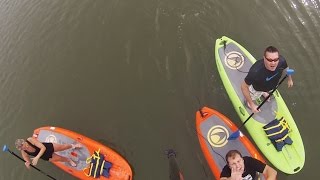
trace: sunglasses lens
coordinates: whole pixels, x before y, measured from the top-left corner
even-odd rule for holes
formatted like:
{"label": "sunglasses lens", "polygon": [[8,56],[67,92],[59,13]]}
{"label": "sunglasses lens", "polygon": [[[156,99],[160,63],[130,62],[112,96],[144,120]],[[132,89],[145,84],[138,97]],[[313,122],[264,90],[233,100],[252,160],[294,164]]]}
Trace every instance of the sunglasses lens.
{"label": "sunglasses lens", "polygon": [[265,59],[269,62],[275,62],[279,61],[279,58],[274,59],[270,59],[265,57]]}

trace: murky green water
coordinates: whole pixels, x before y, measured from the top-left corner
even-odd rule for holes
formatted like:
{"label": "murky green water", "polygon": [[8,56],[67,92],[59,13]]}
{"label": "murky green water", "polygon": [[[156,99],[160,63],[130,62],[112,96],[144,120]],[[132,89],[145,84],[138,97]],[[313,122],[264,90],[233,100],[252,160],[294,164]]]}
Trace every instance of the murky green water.
{"label": "murky green water", "polygon": [[[36,0],[2,0],[0,4],[0,135],[1,145],[8,144],[14,151],[14,139],[30,137],[34,128],[48,125],[57,126],[76,131],[110,146],[115,149],[129,161],[135,173],[134,179],[149,180],[163,180],[169,178],[168,161],[163,151],[173,147],[178,153],[177,160],[185,178],[191,180],[214,179],[202,154],[195,131],[195,112],[201,104],[217,109],[239,124],[237,116],[224,89],[216,68],[213,51],[215,39],[225,35],[237,41],[247,48],[255,57],[260,58],[265,47],[269,45],[275,45],[287,59],[290,67],[295,69],[294,88],[288,90],[284,86],[279,89],[296,121],[305,144],[306,162],[302,171],[297,174],[288,176],[279,172],[279,179],[297,180],[318,177],[317,168],[320,146],[316,142],[319,122],[316,115],[319,105],[319,87],[320,76],[319,65],[320,16],[319,1],[304,0],[264,1],[201,0],[197,1],[176,1],[67,0],[44,1]],[[46,177],[34,170],[28,171],[21,161],[6,153],[0,153],[0,179],[45,179]],[[37,166],[58,179],[74,179],[51,164],[42,161]]]}

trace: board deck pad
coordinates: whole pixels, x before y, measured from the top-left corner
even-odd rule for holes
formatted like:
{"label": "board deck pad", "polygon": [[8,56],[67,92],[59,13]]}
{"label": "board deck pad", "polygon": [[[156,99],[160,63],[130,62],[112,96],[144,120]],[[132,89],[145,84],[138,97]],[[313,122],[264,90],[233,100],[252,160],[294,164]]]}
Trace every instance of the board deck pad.
{"label": "board deck pad", "polygon": [[[250,155],[247,149],[241,141],[237,140],[228,140],[229,135],[233,132],[232,131],[218,116],[214,115],[213,115],[200,124],[201,134],[206,135],[207,141],[207,147],[210,151],[211,155],[220,167],[224,167],[226,164],[225,158],[224,157],[226,153],[230,150],[239,150],[242,154],[244,156],[250,156]],[[216,139],[211,137],[213,136],[219,136],[220,140],[219,141],[211,140],[212,139]]]}
{"label": "board deck pad", "polygon": [[[133,176],[132,170],[128,161],[117,152],[113,149],[90,138],[76,132],[62,128],[58,127],[50,126],[40,127],[34,130],[33,137],[38,139],[41,142],[51,142],[59,144],[80,144],[83,146],[80,148],[71,148],[58,152],[54,152],[60,155],[71,159],[78,165],[75,167],[71,166],[68,162],[51,162],[56,166],[66,172],[79,179],[94,180],[94,179],[109,180],[131,180]],[[98,156],[104,158],[103,160],[108,162],[103,164],[107,166],[95,166],[97,163],[97,159],[94,155],[94,153],[98,153],[104,156]],[[91,167],[93,168],[98,167],[97,172],[95,168],[94,170],[95,174],[98,178],[93,177],[91,173],[89,176]],[[100,158],[99,163],[102,162]]]}
{"label": "board deck pad", "polygon": [[[83,144],[82,147],[73,149],[71,148],[63,151],[55,152],[56,153],[62,156],[74,159],[72,153],[76,153],[78,161],[74,161],[77,165],[75,168],[79,170],[81,170],[88,166],[88,164],[86,164],[86,159],[91,156],[87,148],[86,148]],[[74,144],[79,143],[74,140],[62,134],[46,130],[40,130],[40,132],[38,136],[38,140],[41,142],[48,142],[60,144]],[[69,166],[71,165],[67,162],[63,163],[67,166]]]}

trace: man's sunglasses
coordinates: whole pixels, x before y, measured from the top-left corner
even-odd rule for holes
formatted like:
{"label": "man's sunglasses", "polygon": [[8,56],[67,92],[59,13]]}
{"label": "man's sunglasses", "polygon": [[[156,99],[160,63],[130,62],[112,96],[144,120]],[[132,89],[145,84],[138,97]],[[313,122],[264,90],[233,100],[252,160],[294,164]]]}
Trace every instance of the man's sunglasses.
{"label": "man's sunglasses", "polygon": [[279,61],[279,57],[275,59],[270,59],[265,57],[265,59],[269,62],[275,62]]}

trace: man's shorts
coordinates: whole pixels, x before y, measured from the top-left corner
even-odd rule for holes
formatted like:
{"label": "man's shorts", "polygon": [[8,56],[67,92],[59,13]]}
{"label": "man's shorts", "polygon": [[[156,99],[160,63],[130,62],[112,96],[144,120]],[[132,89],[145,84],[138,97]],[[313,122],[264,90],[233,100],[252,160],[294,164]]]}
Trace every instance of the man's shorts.
{"label": "man's shorts", "polygon": [[249,87],[250,96],[253,101],[257,100],[262,96],[264,92],[262,91],[256,91],[251,84]]}

